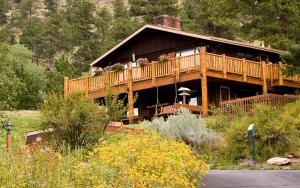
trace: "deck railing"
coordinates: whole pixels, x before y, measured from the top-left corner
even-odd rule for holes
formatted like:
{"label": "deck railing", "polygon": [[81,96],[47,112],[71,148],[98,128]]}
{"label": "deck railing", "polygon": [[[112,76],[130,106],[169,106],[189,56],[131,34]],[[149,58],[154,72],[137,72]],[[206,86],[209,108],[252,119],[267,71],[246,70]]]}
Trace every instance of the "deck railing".
{"label": "deck railing", "polygon": [[[223,74],[225,79],[227,75],[232,74],[242,76],[246,82],[248,78],[253,78],[267,81],[272,83],[277,81],[277,82],[282,84],[283,80],[300,81],[300,77],[286,77],[282,75],[280,67],[285,67],[281,64],[274,64],[262,62],[257,62],[244,59],[240,59],[211,53],[205,53],[206,59],[207,71],[217,72]],[[149,80],[166,76],[175,75],[177,81],[179,78],[179,74],[190,71],[200,71],[201,65],[200,53],[184,57],[178,57],[170,59],[166,62],[153,62],[142,66],[132,67],[132,83],[145,80]],[[68,80],[65,83],[65,93],[75,92],[89,92],[102,89],[106,87],[121,85],[127,83],[128,79],[128,68],[118,72],[106,72],[99,76],[91,76]]]}
{"label": "deck railing", "polygon": [[300,96],[296,95],[286,95],[270,94],[266,94],[264,95],[260,95],[243,98],[220,102],[219,104],[221,109],[226,110],[229,114],[234,114],[241,111],[248,112],[252,109],[258,104],[270,105],[270,106],[278,108],[282,108],[285,104],[295,102],[296,100],[300,100]]}

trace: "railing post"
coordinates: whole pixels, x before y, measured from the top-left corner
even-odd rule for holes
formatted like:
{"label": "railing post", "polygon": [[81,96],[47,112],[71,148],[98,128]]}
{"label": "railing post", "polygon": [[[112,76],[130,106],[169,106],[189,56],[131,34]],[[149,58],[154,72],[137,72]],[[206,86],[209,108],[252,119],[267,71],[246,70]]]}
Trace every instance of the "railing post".
{"label": "railing post", "polygon": [[151,67],[152,81],[152,86],[155,87],[156,85],[156,72],[155,67],[156,63],[151,63]]}
{"label": "railing post", "polygon": [[248,67],[248,65],[245,58],[242,59],[243,69],[243,77],[245,82],[247,82]]}
{"label": "railing post", "polygon": [[64,77],[64,96],[67,96],[69,93],[69,77]]}
{"label": "railing post", "polygon": [[86,97],[88,97],[89,91],[89,77],[87,76],[86,75],[84,79],[85,85],[85,93]]}
{"label": "railing post", "polygon": [[180,78],[180,58],[176,58],[175,60],[176,66],[175,64],[176,68],[176,82],[179,82]]}
{"label": "railing post", "polygon": [[224,53],[222,56],[223,68],[224,79],[225,78],[227,77],[227,65],[226,56]]}
{"label": "railing post", "polygon": [[206,70],[207,72],[206,62],[207,64],[206,55],[206,47],[201,47],[200,51],[201,65],[201,74],[202,74],[201,78],[201,82],[202,100],[202,108],[203,114],[204,116],[208,116],[208,97],[207,80],[207,75]]}
{"label": "railing post", "polygon": [[128,105],[129,119],[129,123],[133,123],[134,121],[134,99],[133,95],[132,80],[132,66],[130,63],[128,66],[128,75],[127,73],[128,77],[127,83],[128,89]]}
{"label": "railing post", "polygon": [[263,86],[263,94],[267,94],[267,85],[266,70],[266,62],[264,61],[262,61],[262,72]]}
{"label": "railing post", "polygon": [[280,69],[279,70],[279,85],[283,85],[283,73],[282,72],[283,66],[282,62],[279,62]]}

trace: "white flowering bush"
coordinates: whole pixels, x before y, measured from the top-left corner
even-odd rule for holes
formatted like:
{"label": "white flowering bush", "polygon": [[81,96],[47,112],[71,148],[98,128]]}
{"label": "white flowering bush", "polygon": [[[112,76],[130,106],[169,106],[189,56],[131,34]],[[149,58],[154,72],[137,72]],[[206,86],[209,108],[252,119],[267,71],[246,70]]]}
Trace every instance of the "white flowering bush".
{"label": "white flowering bush", "polygon": [[174,139],[184,141],[188,144],[192,146],[202,146],[215,143],[219,140],[220,136],[210,129],[207,128],[204,119],[195,115],[190,113],[186,108],[181,108],[178,114],[170,116],[166,121],[162,118],[156,118],[151,122],[143,122],[142,125],[146,127],[152,127],[158,130],[162,137]]}

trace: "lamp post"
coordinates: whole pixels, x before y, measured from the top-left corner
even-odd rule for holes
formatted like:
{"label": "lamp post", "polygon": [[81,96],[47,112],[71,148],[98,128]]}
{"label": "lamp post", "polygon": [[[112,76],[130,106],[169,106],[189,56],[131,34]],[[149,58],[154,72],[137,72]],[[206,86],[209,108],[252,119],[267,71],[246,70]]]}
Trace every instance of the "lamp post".
{"label": "lamp post", "polygon": [[183,92],[178,95],[183,97],[183,104],[186,104],[186,97],[191,95],[187,92],[191,92],[192,91],[188,88],[182,87],[178,89],[179,92]]}
{"label": "lamp post", "polygon": [[4,129],[5,128],[7,132],[6,133],[6,149],[9,154],[10,154],[12,150],[11,135],[11,130],[13,125],[12,124],[8,118],[4,125]]}
{"label": "lamp post", "polygon": [[255,131],[254,124],[250,124],[247,130],[249,140],[250,139],[252,143],[252,154],[253,162],[255,165],[256,161],[256,148],[255,139],[256,135]]}

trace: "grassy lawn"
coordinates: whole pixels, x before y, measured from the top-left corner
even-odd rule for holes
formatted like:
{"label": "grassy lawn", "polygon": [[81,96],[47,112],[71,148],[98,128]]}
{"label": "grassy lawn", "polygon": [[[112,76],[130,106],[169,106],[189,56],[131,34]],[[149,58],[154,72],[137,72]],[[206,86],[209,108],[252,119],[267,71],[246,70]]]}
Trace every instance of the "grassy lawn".
{"label": "grassy lawn", "polygon": [[[21,147],[25,145],[25,133],[30,131],[37,130],[38,130],[41,123],[41,119],[39,114],[35,113],[21,113],[15,114],[15,113],[9,115],[13,125],[12,132],[11,130],[13,148],[14,150]],[[0,142],[1,150],[6,148],[5,147],[5,138],[6,132],[2,125],[1,124],[0,135]]]}

